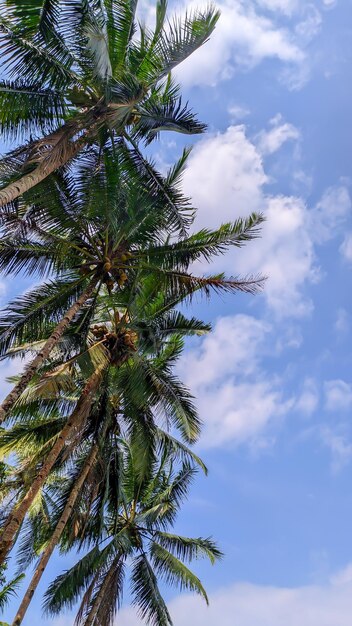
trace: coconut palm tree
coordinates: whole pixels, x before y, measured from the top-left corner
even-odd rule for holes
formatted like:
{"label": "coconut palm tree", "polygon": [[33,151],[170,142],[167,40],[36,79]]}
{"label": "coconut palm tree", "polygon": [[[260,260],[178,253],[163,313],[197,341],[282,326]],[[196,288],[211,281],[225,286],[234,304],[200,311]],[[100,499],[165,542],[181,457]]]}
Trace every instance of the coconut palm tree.
{"label": "coconut palm tree", "polygon": [[137,0],[32,0],[30,8],[24,0],[8,0],[4,3],[0,23],[0,46],[5,79],[0,82],[0,131],[4,137],[27,140],[21,147],[14,150],[2,160],[0,173],[4,187],[0,192],[0,206],[9,203],[75,157],[85,146],[105,142],[108,137],[118,137],[134,151],[139,151],[138,144],[142,138],[148,144],[164,129],[190,134],[203,132],[205,126],[199,122],[187,105],[182,103],[179,87],[171,79],[171,71],[205,42],[211,34],[220,15],[211,5],[203,11],[188,12],[184,18],[167,19],[167,0],[158,0],[156,4],[156,21],[153,29],[136,20]]}
{"label": "coconut palm tree", "polygon": [[[109,499],[114,498],[120,483],[122,432],[122,419],[118,424],[109,411],[98,432],[94,433],[90,442],[86,441],[81,446],[74,469],[62,471],[43,488],[39,502],[34,506],[21,534],[23,538],[19,549],[21,570],[27,567],[39,551],[41,555],[32,578],[18,610],[13,623],[17,626],[22,622],[35,591],[53,552],[60,542],[61,549],[68,551],[78,540],[86,542],[86,529],[91,525],[91,518],[97,520],[95,532],[98,532],[98,524],[103,528],[104,513]],[[135,472],[146,477],[160,455],[164,458],[181,458],[195,463],[206,471],[203,463],[189,448],[173,439],[168,433],[159,429],[145,431],[141,418],[129,431],[128,438],[135,451],[139,446],[139,452],[135,454]],[[31,446],[37,446],[32,429],[27,428],[27,444],[31,439]],[[22,437],[17,439],[17,445],[23,448],[24,429],[22,427]],[[14,436],[11,443],[14,450]],[[72,467],[72,461],[67,466]]]}
{"label": "coconut palm tree", "polygon": [[[203,258],[208,261],[213,255],[222,253],[230,246],[240,246],[257,235],[262,216],[254,213],[247,219],[223,225],[216,231],[203,230],[188,237],[184,235],[191,221],[191,208],[178,188],[187,157],[185,152],[163,181],[163,190],[168,189],[168,201],[160,191],[159,182],[161,178],[156,172],[153,181],[128,153],[121,151],[115,154],[110,150],[102,154],[93,150],[81,160],[80,165],[66,174],[47,180],[1,216],[4,235],[0,241],[0,272],[16,275],[20,272],[55,275],[55,279],[10,303],[0,321],[0,356],[6,356],[9,348],[26,339],[33,341],[33,328],[46,329],[47,339],[14,388],[0,406],[0,423],[4,420],[25,388],[82,308],[88,313],[102,288],[122,291],[147,274],[162,275],[165,283],[172,283],[187,296],[187,292],[193,292],[195,286],[204,291],[211,289],[254,292],[261,283],[255,278],[225,280],[223,276],[200,278],[188,274],[186,270],[193,261]],[[169,236],[183,236],[171,244]]]}
{"label": "coconut palm tree", "polygon": [[[39,434],[45,441],[40,450],[34,454],[25,448],[25,459],[30,458],[30,467],[26,461],[20,472],[25,478],[25,483],[14,481],[12,496],[5,490],[9,511],[2,530],[0,549],[1,560],[5,559],[14,542],[23,520],[56,463],[70,456],[92,430],[92,424],[100,424],[103,418],[100,410],[107,411],[106,398],[111,395],[110,411],[116,412],[116,406],[123,406],[125,420],[128,415],[131,427],[142,416],[148,416],[145,426],[145,439],[154,432],[156,415],[161,415],[179,431],[186,442],[194,443],[199,433],[199,420],[188,391],[173,373],[173,365],[182,348],[181,335],[198,334],[210,330],[208,326],[193,318],[189,320],[180,313],[172,310],[184,298],[172,288],[167,293],[164,281],[160,280],[162,292],[156,290],[156,283],[152,274],[144,284],[135,283],[135,298],[125,305],[126,291],[120,291],[98,298],[94,316],[90,320],[90,331],[82,338],[82,319],[76,319],[76,326],[72,329],[73,337],[67,336],[62,339],[63,354],[56,354],[58,367],[48,371],[30,388],[18,404],[14,431],[5,431],[2,437],[3,451],[13,453],[13,437],[28,437],[28,430],[23,433],[21,419],[27,416],[26,405],[32,398],[36,410],[41,394],[49,405],[44,412],[48,419],[39,423]],[[78,400],[72,399],[72,387],[68,383],[73,375],[79,379],[79,389]],[[51,411],[63,410],[58,422],[55,416],[56,432],[51,419]],[[75,355],[62,365],[62,356],[68,353]],[[67,392],[71,393],[69,402],[64,401]],[[29,349],[27,345],[22,350],[23,354]],[[57,402],[52,403],[52,393]],[[50,434],[48,443],[45,432]],[[109,321],[106,316],[109,310]],[[34,421],[34,432],[37,426]],[[153,293],[150,288],[153,283]]]}
{"label": "coconut palm tree", "polygon": [[[184,562],[206,556],[213,564],[222,554],[211,538],[187,538],[171,532],[178,511],[187,494],[188,489],[196,471],[192,464],[185,462],[178,466],[168,454],[155,462],[145,475],[137,471],[140,449],[127,440],[122,442],[122,450],[119,469],[119,489],[115,490],[114,497],[107,503],[103,525],[98,525],[93,515],[86,529],[85,547],[90,549],[72,568],[61,575],[51,584],[45,595],[45,611],[55,616],[65,607],[72,607],[80,600],[76,623],[83,626],[111,625],[121,601],[125,574],[130,573],[132,601],[143,619],[158,626],[166,626],[172,624],[169,613],[158,586],[158,577],[169,584],[198,593],[207,601],[207,595],[199,579],[190,570]],[[78,535],[76,543],[82,542]]]}
{"label": "coconut palm tree", "polygon": [[[116,457],[121,428],[125,425],[135,446],[139,444],[139,457],[134,470],[146,474],[155,458],[155,442],[164,455],[185,457],[205,468],[199,458],[183,444],[175,440],[166,432],[157,427],[150,410],[154,403],[148,398],[148,410],[135,403],[134,397],[129,398],[124,381],[130,378],[131,368],[119,387],[113,376],[110,382],[105,378],[99,392],[98,410],[91,409],[88,429],[80,434],[74,450],[80,451],[83,444],[85,451],[84,462],[80,458],[79,469],[74,472],[62,510],[56,517],[51,535],[43,537],[45,548],[13,624],[20,624],[40,579],[55,547],[60,540],[68,521],[75,526],[75,537],[81,519],[77,515],[77,500],[84,488],[85,517],[84,526],[88,521],[91,507],[98,496],[103,501],[98,505],[104,509],[104,499],[109,490],[107,485],[102,486],[104,471],[108,470],[107,481],[114,490],[119,471],[115,467],[110,477],[110,469]],[[172,337],[179,339],[181,335],[206,332],[209,328],[195,319],[188,320],[180,313],[170,317],[164,304],[163,313],[150,319],[149,328],[146,323],[149,314],[145,315],[139,330],[142,334],[140,341],[146,352],[158,350],[158,364],[153,368],[154,384],[169,385],[169,396],[164,391],[168,412],[171,417],[171,401],[183,416],[183,423],[188,425],[181,432],[185,438],[191,439],[191,432],[197,432],[198,426],[191,404],[174,397],[170,392],[175,385],[175,380],[166,380],[165,374],[166,358],[171,364],[171,354],[180,348]],[[1,453],[16,454],[23,459],[25,465],[20,471],[16,468],[15,474],[26,474],[27,484],[21,484],[21,488],[25,490],[37,468],[38,457],[52,440],[55,426],[57,435],[62,427],[62,416],[48,419],[46,414],[38,420],[36,411],[33,419],[30,395],[22,408],[27,408],[27,420],[18,423],[10,430],[4,433],[0,441]],[[101,339],[104,334],[110,346],[111,368],[125,359],[126,345],[130,345],[131,337],[136,337],[136,331],[121,332],[121,324],[116,325],[117,314],[115,309],[111,314],[111,321],[104,320],[103,324],[92,326],[92,335]],[[163,359],[160,347],[160,340],[168,336],[172,338]],[[43,533],[43,522],[48,516],[47,510],[36,526]],[[103,460],[96,438],[98,433],[105,451]],[[93,471],[93,498],[89,493],[89,476]],[[120,397],[119,405],[125,407],[123,411],[116,412],[116,397]],[[55,397],[60,391],[60,379],[57,385],[51,388]],[[75,363],[84,367],[86,361],[80,356]],[[30,540],[31,552],[38,541]],[[106,313],[107,302],[102,302],[101,309]],[[108,455],[112,460],[106,461],[106,445],[109,449]],[[57,495],[50,498],[50,503],[58,500]],[[96,489],[98,475],[101,492]],[[137,311],[141,303],[139,293],[139,302],[135,306]],[[117,332],[121,341],[117,347]],[[70,366],[70,378],[75,373]],[[67,381],[61,383],[67,391]],[[44,395],[48,399],[47,384]],[[62,380],[62,367],[58,375]],[[20,554],[26,552],[21,545]],[[18,495],[18,480],[15,487]],[[72,447],[72,438],[68,446]],[[90,350],[91,358],[94,351]],[[38,395],[38,385],[35,392]]]}

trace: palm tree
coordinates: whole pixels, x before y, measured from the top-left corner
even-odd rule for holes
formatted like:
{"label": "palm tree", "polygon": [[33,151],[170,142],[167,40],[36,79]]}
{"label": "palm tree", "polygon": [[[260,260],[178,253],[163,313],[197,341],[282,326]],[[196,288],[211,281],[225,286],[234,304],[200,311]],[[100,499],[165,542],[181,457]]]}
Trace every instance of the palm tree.
{"label": "palm tree", "polygon": [[[169,584],[198,593],[207,601],[207,595],[199,579],[189,569],[184,562],[205,556],[213,563],[222,555],[211,538],[189,538],[171,533],[177,513],[187,494],[188,488],[195,474],[195,466],[185,461],[178,467],[171,455],[165,455],[153,464],[146,473],[137,472],[140,448],[127,440],[121,442],[122,452],[119,469],[119,484],[106,508],[103,525],[97,524],[93,515],[85,529],[85,546],[90,549],[76,565],[57,578],[50,586],[46,593],[45,606],[46,612],[56,616],[65,606],[73,607],[80,598],[81,601],[75,623],[84,626],[112,625],[117,608],[121,602],[126,569],[130,572],[132,600],[141,617],[156,626],[166,626],[172,624],[170,616],[158,586],[158,577]],[[82,544],[82,538],[78,535],[76,542]]]}
{"label": "palm tree", "polygon": [[[21,567],[26,567],[36,553],[37,545],[42,552],[33,576],[14,619],[13,624],[19,626],[22,622],[35,591],[54,550],[59,543],[66,552],[78,539],[85,541],[90,518],[94,517],[102,524],[107,500],[113,496],[119,488],[121,461],[121,426],[112,419],[110,414],[97,435],[84,444],[84,452],[80,451],[75,469],[65,476],[62,473],[44,489],[40,499],[41,504],[38,510],[38,504],[34,507],[35,511],[29,519],[29,531],[24,530],[24,536],[19,550]],[[171,458],[180,457],[196,463],[206,471],[204,465],[196,455],[184,445],[176,441],[165,432],[159,429],[146,433],[144,428],[136,423],[129,434],[129,440],[136,450],[139,445],[138,458],[135,458],[135,471],[146,476],[158,455]],[[33,433],[29,428],[27,436],[33,440]],[[49,494],[45,504],[45,492]]]}
{"label": "palm tree", "polygon": [[[41,381],[34,384],[17,407],[17,421],[14,432],[5,431],[2,437],[7,452],[15,452],[11,446],[12,437],[22,433],[21,414],[26,416],[25,404],[32,398],[36,407],[41,394],[50,399],[48,419],[44,426],[50,435],[49,442],[45,441],[40,454],[30,455],[32,470],[27,465],[20,470],[26,478],[24,485],[15,482],[15,505],[10,498],[10,509],[2,530],[0,549],[0,559],[4,560],[12,546],[25,516],[58,460],[68,457],[91,432],[92,424],[99,424],[103,418],[99,408],[103,398],[102,410],[107,411],[106,398],[110,388],[112,412],[121,404],[132,425],[143,415],[149,416],[145,423],[145,440],[155,429],[155,415],[162,415],[178,429],[186,442],[194,443],[199,433],[200,424],[189,393],[173,373],[173,365],[182,348],[181,335],[200,334],[210,328],[194,318],[188,320],[180,313],[174,313],[173,308],[184,297],[171,288],[168,293],[156,289],[155,277],[151,276],[143,284],[135,284],[135,296],[121,312],[121,300],[127,296],[125,291],[110,294],[98,299],[86,345],[84,350],[81,332],[82,320],[78,319],[74,329],[80,338],[68,336],[62,339],[64,355],[80,351],[62,366],[62,354],[58,356],[56,370],[45,373]],[[71,378],[75,371],[80,381],[78,401],[65,402],[64,394],[73,389],[68,386],[67,377]],[[50,420],[50,411],[62,408],[64,413],[60,418],[56,432]],[[52,392],[58,401],[52,404]],[[43,438],[43,424],[40,423],[40,431]],[[110,307],[109,321],[105,318]],[[154,293],[149,289],[152,281]],[[166,285],[161,281],[163,290]]]}
{"label": "palm tree", "polygon": [[[101,445],[94,443],[86,452],[77,469],[71,473],[67,489],[67,478],[62,475],[58,481],[59,489],[54,490],[53,485],[49,485],[50,497],[43,513],[34,515],[31,520],[32,532],[26,534],[20,547],[21,561],[26,565],[33,554],[38,543],[44,547],[32,578],[12,624],[19,626],[22,622],[37,587],[54,550],[60,542],[66,552],[79,537],[80,541],[86,540],[86,531],[90,516],[96,516],[99,510],[99,521],[103,518],[105,505],[109,493],[119,490],[120,473],[121,437],[115,424],[110,424],[110,433],[105,433],[105,437],[100,437]],[[168,441],[168,433],[155,431],[155,442],[160,442],[159,449],[163,451],[163,456],[180,455],[195,460],[204,468],[197,456],[180,443]],[[140,446],[136,468],[142,468],[145,473],[153,457],[155,463],[156,453],[153,445],[148,450],[144,430],[143,435],[145,446],[141,446],[140,434],[132,433],[132,441]],[[48,511],[55,509],[49,521],[53,523],[48,525]],[[45,500],[45,494],[42,494],[41,501]]]}
{"label": "palm tree", "polygon": [[[0,192],[0,206],[8,204],[69,161],[88,145],[104,143],[108,137],[118,137],[134,151],[139,152],[138,143],[142,139],[148,144],[164,129],[190,134],[203,132],[205,126],[198,121],[188,106],[182,103],[179,87],[171,80],[171,71],[205,42],[215,27],[219,14],[213,7],[189,13],[182,19],[176,17],[171,20],[166,18],[167,0],[158,0],[156,6],[156,21],[154,30],[138,22],[138,37],[136,20],[137,0],[32,0],[30,9],[24,0],[7,0],[0,23],[2,61],[6,79],[0,82],[0,131],[4,137],[22,139],[27,135],[28,141],[5,157],[0,166],[0,173],[5,186]],[[39,131],[42,136],[37,139],[32,139]]]}
{"label": "palm tree", "polygon": [[[186,271],[191,263],[200,258],[209,260],[212,255],[222,253],[230,246],[240,246],[257,235],[263,216],[253,213],[248,219],[221,226],[217,231],[202,231],[170,244],[168,236],[185,232],[191,221],[191,209],[178,188],[187,157],[185,152],[163,181],[163,193],[158,182],[162,179],[156,173],[153,182],[129,154],[120,151],[116,155],[110,150],[101,155],[100,151],[94,151],[81,160],[80,167],[66,174],[44,182],[15,207],[2,215],[2,222],[6,233],[0,242],[0,271],[6,274],[28,273],[53,274],[56,278],[11,303],[0,320],[0,355],[5,356],[13,345],[24,340],[33,340],[33,328],[48,331],[47,339],[14,388],[0,406],[0,423],[4,420],[30,381],[83,307],[88,315],[101,288],[123,290],[146,274],[162,275],[166,284],[172,282],[186,295],[197,287],[202,290],[219,289],[255,292],[261,282],[254,278],[224,280],[223,276],[200,278],[189,275]],[[168,202],[164,196],[165,188],[168,193]],[[53,325],[53,319],[60,321]]]}

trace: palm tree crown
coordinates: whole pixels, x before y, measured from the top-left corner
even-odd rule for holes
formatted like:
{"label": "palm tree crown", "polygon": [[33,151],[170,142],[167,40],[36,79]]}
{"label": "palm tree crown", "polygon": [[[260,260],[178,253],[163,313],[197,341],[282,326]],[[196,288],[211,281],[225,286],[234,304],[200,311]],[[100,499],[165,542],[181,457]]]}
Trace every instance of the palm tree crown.
{"label": "palm tree crown", "polygon": [[[122,599],[124,577],[126,573],[130,574],[132,600],[142,618],[156,626],[167,626],[173,623],[158,586],[158,578],[169,584],[198,593],[207,601],[207,595],[199,579],[189,569],[184,562],[206,556],[212,563],[221,557],[221,553],[211,538],[187,538],[171,532],[178,511],[187,494],[189,486],[195,474],[195,467],[187,461],[178,466],[169,454],[153,463],[144,474],[139,471],[140,448],[127,440],[120,439],[119,476],[119,487],[107,502],[103,526],[96,524],[97,516],[92,516],[91,525],[86,527],[85,546],[90,549],[75,566],[57,578],[50,586],[46,594],[45,607],[50,614],[57,614],[65,606],[72,606],[83,596],[76,620],[77,624],[88,626],[108,625],[113,623],[115,613]],[[82,542],[78,531],[77,542]]]}
{"label": "palm tree crown", "polygon": [[[156,21],[153,29],[136,21],[137,0],[59,0],[33,1],[32,11],[28,12],[28,2],[8,0],[5,15],[0,18],[0,48],[2,52],[6,79],[0,83],[0,129],[4,136],[23,138],[26,134],[30,141],[6,157],[1,165],[0,172],[5,183],[17,178],[17,185],[13,184],[0,192],[0,204],[5,204],[33,186],[77,154],[88,143],[105,141],[108,136],[118,136],[135,148],[141,138],[148,144],[163,130],[172,130],[190,134],[202,132],[205,127],[182,101],[179,88],[171,78],[171,71],[208,39],[218,19],[218,13],[213,7],[189,13],[182,19],[176,17],[171,20],[166,18],[167,4],[165,0],[158,0],[156,7]],[[38,130],[44,135],[37,140]]]}

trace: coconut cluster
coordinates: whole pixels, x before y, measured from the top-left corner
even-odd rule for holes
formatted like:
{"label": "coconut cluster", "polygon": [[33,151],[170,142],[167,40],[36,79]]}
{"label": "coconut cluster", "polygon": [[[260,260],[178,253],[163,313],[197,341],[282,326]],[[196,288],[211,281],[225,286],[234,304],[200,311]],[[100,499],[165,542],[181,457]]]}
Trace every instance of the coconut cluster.
{"label": "coconut cluster", "polygon": [[103,344],[110,353],[111,364],[120,364],[127,359],[129,355],[137,350],[138,335],[134,330],[122,326],[113,331],[104,324],[96,324],[90,329],[95,338],[103,343]]}
{"label": "coconut cluster", "polygon": [[121,289],[127,280],[128,280],[128,276],[126,272],[128,268],[128,263],[133,254],[126,251],[123,251],[115,254],[113,258],[109,258],[108,256],[104,257],[104,262],[103,267],[104,277],[103,279],[110,293],[115,286],[116,282]]}

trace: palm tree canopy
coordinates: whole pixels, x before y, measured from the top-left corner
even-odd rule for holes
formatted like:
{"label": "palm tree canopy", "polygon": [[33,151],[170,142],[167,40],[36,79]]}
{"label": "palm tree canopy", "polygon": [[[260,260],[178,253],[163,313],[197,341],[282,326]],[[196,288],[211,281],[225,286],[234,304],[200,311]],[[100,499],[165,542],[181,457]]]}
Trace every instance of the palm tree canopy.
{"label": "palm tree canopy", "polygon": [[[86,553],[75,566],[58,577],[50,586],[45,597],[45,610],[54,616],[65,607],[73,607],[78,600],[82,599],[76,620],[77,624],[107,625],[112,624],[117,609],[121,602],[125,575],[129,573],[133,601],[141,617],[154,626],[164,626],[173,624],[158,585],[158,579],[182,589],[188,589],[201,595],[207,601],[206,593],[199,579],[187,566],[185,562],[204,557],[213,563],[222,556],[212,538],[187,538],[171,532],[181,505],[185,499],[190,485],[195,475],[195,468],[192,463],[185,461],[179,465],[170,454],[165,454],[148,466],[147,473],[139,472],[140,446],[131,440],[120,438],[118,475],[119,474],[118,488],[107,497],[103,525],[97,525],[94,521],[98,516],[91,516],[93,521],[85,526],[84,544]],[[82,537],[77,534],[76,544],[82,546]]]}
{"label": "palm tree canopy", "polygon": [[28,140],[21,148],[15,150],[0,163],[0,175],[4,184],[30,170],[36,164],[45,163],[41,178],[62,165],[72,157],[72,141],[79,139],[78,150],[91,141],[99,143],[112,135],[122,137],[132,146],[142,138],[148,145],[164,129],[190,134],[203,132],[205,127],[182,100],[179,88],[171,78],[171,71],[207,40],[215,27],[219,14],[211,5],[203,11],[194,10],[181,17],[167,18],[167,4],[165,0],[158,0],[156,7],[156,21],[153,29],[136,18],[137,0],[34,0],[29,8],[26,1],[7,0],[0,17],[0,47],[3,63],[3,78],[0,82],[0,130],[4,138]]}
{"label": "palm tree canopy", "polygon": [[193,219],[193,210],[178,188],[187,157],[186,152],[164,178],[156,174],[152,183],[139,159],[132,159],[131,154],[123,150],[114,151],[110,149],[101,155],[100,151],[94,150],[80,158],[78,166],[48,179],[1,213],[0,270],[5,274],[28,273],[41,277],[50,275],[50,280],[11,302],[0,317],[0,356],[7,356],[16,346],[49,336],[54,326],[93,277],[98,283],[97,288],[82,310],[81,323],[93,308],[98,293],[114,293],[120,305],[127,306],[130,301],[135,303],[139,288],[146,301],[137,303],[143,307],[154,302],[155,293],[161,299],[163,290],[168,301],[176,305],[198,291],[207,295],[212,291],[239,291],[255,292],[261,285],[261,280],[255,277],[227,278],[221,275],[196,277],[189,272],[190,265],[199,259],[208,262],[216,255],[222,254],[232,246],[241,246],[258,235],[258,229],[263,220],[261,214],[252,214],[249,218],[224,225],[214,231],[204,229],[191,235],[186,234]]}

